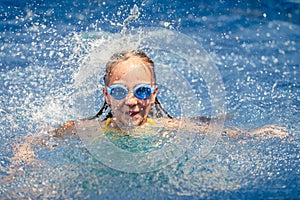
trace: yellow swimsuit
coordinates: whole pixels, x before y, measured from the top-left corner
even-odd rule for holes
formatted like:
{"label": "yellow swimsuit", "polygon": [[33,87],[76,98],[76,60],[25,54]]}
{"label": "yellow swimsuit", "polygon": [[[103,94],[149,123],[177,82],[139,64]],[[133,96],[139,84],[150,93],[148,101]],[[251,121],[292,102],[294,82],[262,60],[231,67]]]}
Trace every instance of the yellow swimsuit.
{"label": "yellow swimsuit", "polygon": [[[104,128],[104,132],[108,132],[112,130],[109,129],[109,125],[112,120],[112,118],[108,118],[106,121]],[[153,119],[149,117],[147,117],[147,122],[148,122],[152,125],[156,124],[155,123]]]}

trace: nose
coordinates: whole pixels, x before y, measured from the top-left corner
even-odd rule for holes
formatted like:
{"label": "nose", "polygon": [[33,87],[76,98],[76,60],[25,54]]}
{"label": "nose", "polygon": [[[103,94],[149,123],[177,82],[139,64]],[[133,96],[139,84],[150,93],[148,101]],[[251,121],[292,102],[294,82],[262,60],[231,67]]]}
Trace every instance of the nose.
{"label": "nose", "polygon": [[134,96],[133,92],[130,92],[126,98],[125,103],[127,105],[130,107],[134,106],[138,103],[138,99]]}

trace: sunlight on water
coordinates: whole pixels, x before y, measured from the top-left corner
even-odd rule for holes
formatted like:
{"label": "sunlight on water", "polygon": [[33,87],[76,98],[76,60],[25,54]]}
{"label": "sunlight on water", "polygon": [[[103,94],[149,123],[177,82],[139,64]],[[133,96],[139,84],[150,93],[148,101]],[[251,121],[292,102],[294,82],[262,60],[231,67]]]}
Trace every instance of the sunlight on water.
{"label": "sunlight on water", "polygon": [[[148,1],[129,3],[110,1],[93,3],[89,1],[55,2],[38,2],[34,4],[18,1],[14,2],[4,1],[0,3],[1,14],[0,32],[0,130],[1,134],[0,143],[0,196],[4,199],[44,198],[65,199],[139,199],[148,197],[152,199],[175,198],[217,199],[224,198],[253,199],[259,195],[263,198],[300,198],[299,183],[300,174],[299,167],[300,134],[299,111],[299,16],[296,1],[284,1],[273,6],[265,0],[259,3],[238,3],[234,5],[224,1],[195,4],[189,1],[181,4],[174,2],[169,3]],[[115,161],[115,167],[108,165],[98,158],[88,153],[86,143],[71,136],[64,139],[51,138],[45,130],[47,126],[55,127],[68,120],[84,118],[94,115],[103,103],[103,97],[101,93],[105,63],[114,52],[141,46],[155,62],[161,86],[160,99],[163,105],[172,115],[184,117],[203,116],[220,116],[221,111],[217,108],[225,101],[227,118],[225,122],[226,127],[238,126],[247,130],[270,124],[282,125],[288,129],[289,136],[284,138],[264,136],[258,137],[251,137],[244,135],[234,138],[223,135],[216,144],[208,138],[206,142],[213,142],[213,147],[203,143],[203,137],[186,137],[174,141],[181,145],[176,156],[167,154],[173,161],[159,167],[155,170],[147,170],[143,173],[127,173],[134,171],[129,164],[126,170]],[[22,160],[12,160],[18,145],[24,143],[26,137],[33,141],[32,147],[23,149],[27,156],[34,154],[34,159]],[[143,138],[143,140],[132,140],[127,144],[139,151],[148,141],[151,145],[157,138]],[[223,85],[209,84],[212,79],[224,82],[226,96],[216,97],[210,90],[224,91]],[[201,42],[199,49],[205,49],[209,52],[203,56],[193,47]],[[205,70],[209,64],[216,65],[218,73]],[[169,35],[172,30],[175,34],[175,40]],[[143,162],[147,168],[152,163]],[[193,103],[185,104],[186,99]],[[205,60],[199,65],[199,59]],[[167,32],[160,31],[167,27]],[[160,160],[159,154],[154,158]],[[206,60],[207,56],[214,61]],[[194,141],[188,144],[189,138]],[[195,73],[195,69],[202,69]],[[173,76],[178,77],[175,82]],[[157,27],[152,29],[146,27]]]}

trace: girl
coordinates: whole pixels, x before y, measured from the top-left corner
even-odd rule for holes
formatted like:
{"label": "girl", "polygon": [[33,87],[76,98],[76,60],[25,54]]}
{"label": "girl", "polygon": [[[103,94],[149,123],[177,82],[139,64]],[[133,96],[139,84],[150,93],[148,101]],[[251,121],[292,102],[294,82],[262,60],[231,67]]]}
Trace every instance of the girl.
{"label": "girl", "polygon": [[[71,133],[76,134],[76,127],[83,127],[92,120],[100,118],[104,120],[98,120],[102,127],[112,129],[115,131],[120,130],[127,130],[139,127],[143,127],[153,125],[158,123],[167,128],[177,128],[183,121],[183,119],[173,119],[161,105],[157,98],[158,86],[157,88],[153,61],[141,50],[130,50],[132,51],[123,52],[113,55],[106,66],[106,72],[104,78],[105,87],[103,89],[103,93],[105,98],[105,102],[103,106],[95,116],[82,120],[76,122],[72,121],[66,123],[52,132],[53,136],[60,136]],[[266,133],[270,135],[276,135],[283,138],[287,133],[279,127],[270,126],[261,129],[255,130],[249,133],[236,128],[233,130],[224,130],[225,134],[231,136],[237,136],[241,134],[260,135]],[[213,119],[202,117],[198,117],[191,120],[194,122],[184,120],[184,123],[190,123],[185,127],[193,127],[197,126],[197,130],[204,131],[207,129],[207,123]],[[198,126],[200,122],[202,126]],[[154,119],[161,118],[158,120]]]}
{"label": "girl", "polygon": [[[107,64],[104,79],[105,86],[103,92],[105,98],[105,102],[103,106],[95,116],[82,120],[74,121],[70,121],[64,124],[60,127],[51,131],[42,137],[27,137],[25,142],[21,145],[16,146],[16,153],[12,159],[12,164],[17,165],[24,162],[29,163],[34,162],[35,158],[35,154],[31,147],[32,144],[49,146],[46,141],[51,137],[60,137],[76,135],[76,137],[86,137],[86,129],[97,126],[103,128],[102,132],[107,133],[109,138],[115,139],[113,134],[117,134],[118,140],[129,133],[138,134],[146,134],[151,135],[156,129],[162,127],[166,130],[170,130],[171,134],[179,128],[183,128],[189,132],[204,134],[206,133],[210,121],[218,119],[212,119],[201,117],[195,118],[191,120],[185,119],[173,119],[162,107],[157,98],[158,88],[156,84],[154,65],[150,58],[143,52],[139,50],[133,50],[131,51],[115,54]],[[223,136],[258,135],[266,135],[269,137],[277,136],[278,137],[286,137],[287,133],[284,128],[275,126],[269,126],[249,132],[241,130],[237,128],[233,130],[223,129]],[[163,137],[168,138],[168,132],[163,132]],[[14,174],[15,170],[12,169],[11,174]]]}
{"label": "girl", "polygon": [[84,126],[85,121],[93,120],[101,117],[104,119],[99,122],[106,128],[110,128],[116,130],[127,130],[136,127],[142,127],[152,125],[154,124],[154,118],[162,118],[169,122],[172,118],[162,107],[157,98],[158,86],[157,88],[153,61],[141,50],[133,50],[131,51],[118,53],[112,56],[110,61],[106,64],[106,72],[104,78],[105,87],[103,89],[103,93],[105,98],[105,102],[103,106],[95,116],[76,122],[72,121],[64,124],[52,133],[56,136],[61,136],[70,133],[76,134],[76,126]]}

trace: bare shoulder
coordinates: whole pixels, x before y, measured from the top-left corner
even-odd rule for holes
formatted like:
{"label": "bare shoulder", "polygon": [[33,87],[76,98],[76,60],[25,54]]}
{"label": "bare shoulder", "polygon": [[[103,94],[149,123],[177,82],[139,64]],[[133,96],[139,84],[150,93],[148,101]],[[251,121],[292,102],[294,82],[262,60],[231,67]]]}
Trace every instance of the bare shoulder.
{"label": "bare shoulder", "polygon": [[105,125],[105,121],[97,120],[79,120],[75,121],[69,121],[63,124],[51,132],[51,135],[55,137],[62,137],[68,135],[77,135],[78,131],[87,130],[85,129],[93,128],[97,128],[102,127]]}
{"label": "bare shoulder", "polygon": [[106,123],[106,121],[96,120],[83,120],[81,121],[77,121],[75,124],[76,133],[78,134],[82,133],[91,132],[97,131],[97,130],[101,132]]}
{"label": "bare shoulder", "polygon": [[179,128],[182,121],[181,119],[177,119],[173,118],[172,119],[170,118],[166,118],[164,119],[163,120],[163,126],[166,128],[171,129],[175,128]]}
{"label": "bare shoulder", "polygon": [[75,122],[74,124],[76,128],[76,129],[81,128],[96,127],[96,126],[100,127],[98,126],[102,127],[105,126],[106,122],[107,121],[103,121],[94,119],[95,120],[80,120]]}
{"label": "bare shoulder", "polygon": [[193,119],[183,118],[161,118],[159,121],[159,125],[162,126],[167,129],[182,129],[188,131],[197,131],[195,132],[206,130],[206,125],[199,123]]}
{"label": "bare shoulder", "polygon": [[154,118],[155,124],[155,126],[163,127],[167,129],[176,129],[181,127],[181,126],[184,122],[184,120],[183,119],[175,118],[156,118],[155,120]]}

